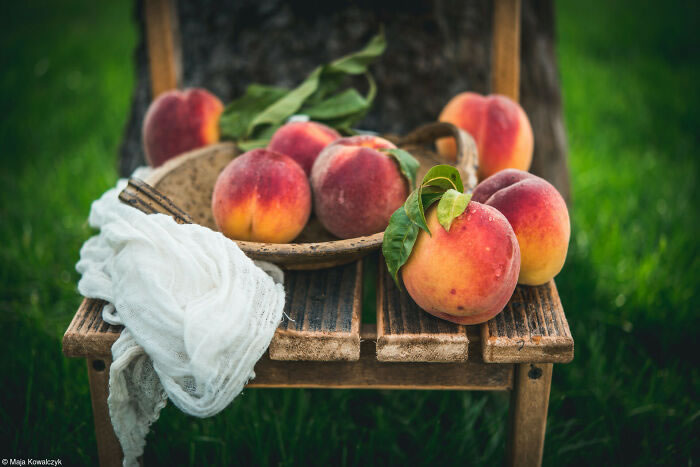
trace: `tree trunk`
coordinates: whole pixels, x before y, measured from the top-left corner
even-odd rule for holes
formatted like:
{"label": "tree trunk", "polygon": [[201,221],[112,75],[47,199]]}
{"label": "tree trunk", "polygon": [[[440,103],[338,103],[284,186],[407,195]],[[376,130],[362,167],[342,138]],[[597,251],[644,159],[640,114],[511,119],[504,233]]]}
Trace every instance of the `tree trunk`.
{"label": "tree trunk", "polygon": [[[378,87],[378,94],[372,109],[358,127],[383,132],[403,133],[420,124],[435,120],[443,107],[452,96],[466,90],[489,93],[492,4],[488,1],[435,0],[431,2],[409,2],[394,0],[379,2],[363,0],[353,2],[305,0],[293,2],[278,0],[240,0],[233,2],[214,0],[197,4],[181,1],[177,4],[183,69],[182,87],[203,86],[227,102],[242,94],[247,85],[254,82],[292,87],[299,83],[316,66],[360,48],[384,25],[388,43],[387,51],[372,68]],[[522,30],[521,101],[532,122],[535,135],[535,153],[532,171],[552,181],[568,199],[569,192],[565,137],[561,113],[561,101],[554,51],[554,20],[552,0],[540,2],[525,1],[522,10]],[[141,140],[141,123],[150,99],[148,64],[144,41],[143,4],[137,0],[135,13],[142,37],[135,54],[137,77],[130,118],[121,150],[120,174],[126,175],[144,162]]]}

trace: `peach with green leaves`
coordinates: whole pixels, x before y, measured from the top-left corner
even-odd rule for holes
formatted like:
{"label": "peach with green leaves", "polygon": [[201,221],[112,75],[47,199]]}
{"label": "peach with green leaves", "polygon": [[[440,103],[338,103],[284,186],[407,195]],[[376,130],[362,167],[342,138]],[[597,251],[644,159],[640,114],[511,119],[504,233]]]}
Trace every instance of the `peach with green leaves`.
{"label": "peach with green leaves", "polygon": [[422,309],[440,318],[460,324],[474,324],[486,321],[501,311],[510,298],[516,286],[520,265],[520,251],[514,232],[503,215],[493,208],[470,200],[470,195],[462,193],[463,187],[456,168],[448,166],[437,166],[428,171],[421,184],[409,197],[404,205],[395,212],[385,233],[383,251],[388,269],[397,282],[399,270],[408,293]]}
{"label": "peach with green leaves", "polygon": [[237,240],[276,243],[285,243],[291,241],[301,232],[309,218],[311,210],[311,192],[308,180],[302,168],[288,156],[264,149],[255,149],[235,158],[226,166],[217,179],[212,196],[212,211],[219,230],[228,237]]}
{"label": "peach with green leaves", "polygon": [[476,324],[489,320],[503,309],[512,295],[516,285],[520,266],[520,254],[517,239],[505,217],[494,208],[474,202],[469,202],[465,210],[451,221],[449,231],[441,224],[439,216],[439,205],[429,209],[426,218],[431,235],[421,229],[419,233],[412,253],[400,272],[408,294],[422,309],[442,319],[461,324]]}
{"label": "peach with green leaves", "polygon": [[396,148],[390,141],[375,136],[361,135],[339,139],[329,145],[320,153],[313,166],[310,179],[313,190],[315,213],[322,225],[330,232],[340,238],[351,238],[369,235],[383,231],[387,226],[392,213],[403,204],[412,186],[418,166],[417,161],[409,154]]}

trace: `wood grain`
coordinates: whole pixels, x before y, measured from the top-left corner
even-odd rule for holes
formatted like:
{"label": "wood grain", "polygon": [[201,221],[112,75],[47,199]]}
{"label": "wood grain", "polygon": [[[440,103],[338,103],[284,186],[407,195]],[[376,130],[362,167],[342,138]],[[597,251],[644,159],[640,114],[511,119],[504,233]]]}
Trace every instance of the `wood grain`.
{"label": "wood grain", "polygon": [[144,7],[147,41],[152,98],[154,99],[164,92],[177,88],[180,80],[181,64],[180,44],[174,0],[145,0]]}
{"label": "wood grain", "polygon": [[[362,265],[357,263],[322,271],[299,271],[287,272],[285,288],[286,292],[285,313],[294,321],[284,318],[270,343],[270,353],[275,360],[358,360],[360,352],[360,322],[362,291]],[[65,356],[94,358],[111,357],[111,345],[119,338],[122,327],[109,325],[102,318],[102,309],[106,303],[101,300],[85,298],[64,335],[63,348]]]}
{"label": "wood grain", "polygon": [[64,335],[62,345],[64,354],[68,357],[111,358],[111,346],[118,338],[123,327],[111,325],[102,320],[102,309],[107,302],[98,299],[84,298]]}
{"label": "wood grain", "polygon": [[423,311],[413,300],[404,289],[399,290],[386,270],[384,259],[380,257],[377,290],[377,360],[389,362],[455,362],[468,360],[469,340],[466,327],[439,319]]}
{"label": "wood grain", "polygon": [[122,466],[123,453],[120,444],[112,426],[107,401],[109,393],[109,369],[112,362],[111,358],[93,359],[87,358],[87,365],[95,432],[97,442],[99,463],[101,467],[107,466],[112,467]]}
{"label": "wood grain", "polygon": [[520,70],[520,24],[521,4],[520,0],[494,0],[492,52],[491,85],[491,92],[507,96],[517,102],[519,98]]}
{"label": "wood grain", "polygon": [[519,285],[503,312],[481,325],[483,360],[490,363],[531,363],[535,362],[550,363],[569,363],[574,357],[574,342],[553,280],[544,285],[535,287]]}
{"label": "wood grain", "polygon": [[285,283],[286,296],[285,307],[285,315],[269,347],[269,355],[272,360],[312,360],[317,361],[358,360],[360,356],[360,326],[362,302],[362,262],[358,262],[351,264],[324,270],[306,271],[291,271],[286,274]]}
{"label": "wood grain", "polygon": [[279,361],[271,360],[267,354],[258,362],[255,368],[256,377],[247,387],[314,388],[397,389],[468,390],[507,390],[512,388],[513,365],[507,364],[492,365],[484,363],[478,357],[467,362],[439,363],[395,363],[381,362],[377,360],[375,343],[369,339],[361,342],[361,354],[359,360],[352,362],[339,361],[333,362],[317,362]]}
{"label": "wood grain", "polygon": [[521,364],[515,366],[515,373],[514,386],[511,395],[509,434],[507,444],[507,465],[512,466],[534,467],[542,465],[542,459],[553,366],[552,364]]}
{"label": "wood grain", "polygon": [[[512,387],[513,364],[486,364],[477,353],[467,362],[439,363],[387,363],[378,361],[374,338],[373,325],[363,325],[360,358],[355,361],[288,361],[272,360],[267,352],[255,367],[257,378],[248,387],[285,387],[407,389],[449,389],[506,390]],[[64,337],[63,345],[65,354],[70,357],[87,357],[91,359],[110,359],[112,343],[118,338],[121,328],[107,325],[101,318],[102,301],[85,299]]]}

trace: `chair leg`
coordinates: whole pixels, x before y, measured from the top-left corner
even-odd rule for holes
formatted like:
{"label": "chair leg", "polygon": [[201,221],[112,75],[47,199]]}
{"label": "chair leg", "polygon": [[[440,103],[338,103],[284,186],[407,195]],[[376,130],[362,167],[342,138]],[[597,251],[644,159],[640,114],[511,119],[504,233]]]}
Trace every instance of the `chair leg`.
{"label": "chair leg", "polygon": [[543,449],[553,365],[549,364],[520,364],[515,366],[514,385],[511,395],[509,434],[507,450],[507,466],[539,466],[542,462]]}
{"label": "chair leg", "polygon": [[120,444],[114,432],[110,418],[107,400],[109,392],[109,370],[111,363],[111,359],[88,358],[87,361],[90,390],[93,413],[95,431],[97,442],[99,462],[100,467],[111,466],[117,467],[122,465],[123,455]]}

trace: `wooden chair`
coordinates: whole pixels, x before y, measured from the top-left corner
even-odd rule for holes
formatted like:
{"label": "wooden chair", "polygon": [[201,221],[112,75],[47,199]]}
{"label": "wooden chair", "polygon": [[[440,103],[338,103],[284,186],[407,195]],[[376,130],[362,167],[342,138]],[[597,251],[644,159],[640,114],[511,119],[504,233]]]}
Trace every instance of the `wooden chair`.
{"label": "wooden chair", "polygon": [[[572,361],[574,344],[554,282],[538,287],[519,286],[504,311],[488,322],[480,325],[462,326],[439,320],[420,310],[407,294],[397,289],[380,259],[377,277],[376,324],[361,324],[363,261],[320,271],[288,271],[286,277],[286,318],[281,323],[266,354],[255,367],[256,379],[247,387],[492,390],[511,391],[508,465],[541,465],[553,364]],[[103,322],[101,314],[105,301],[85,298],[64,335],[63,349],[65,356],[86,358],[100,465],[121,465],[122,452],[110,422],[107,404],[111,347],[122,329]],[[520,0],[496,0],[494,6],[492,91],[518,99]],[[151,0],[145,2],[153,96],[176,86],[179,67],[173,34],[173,11],[169,0]]]}

